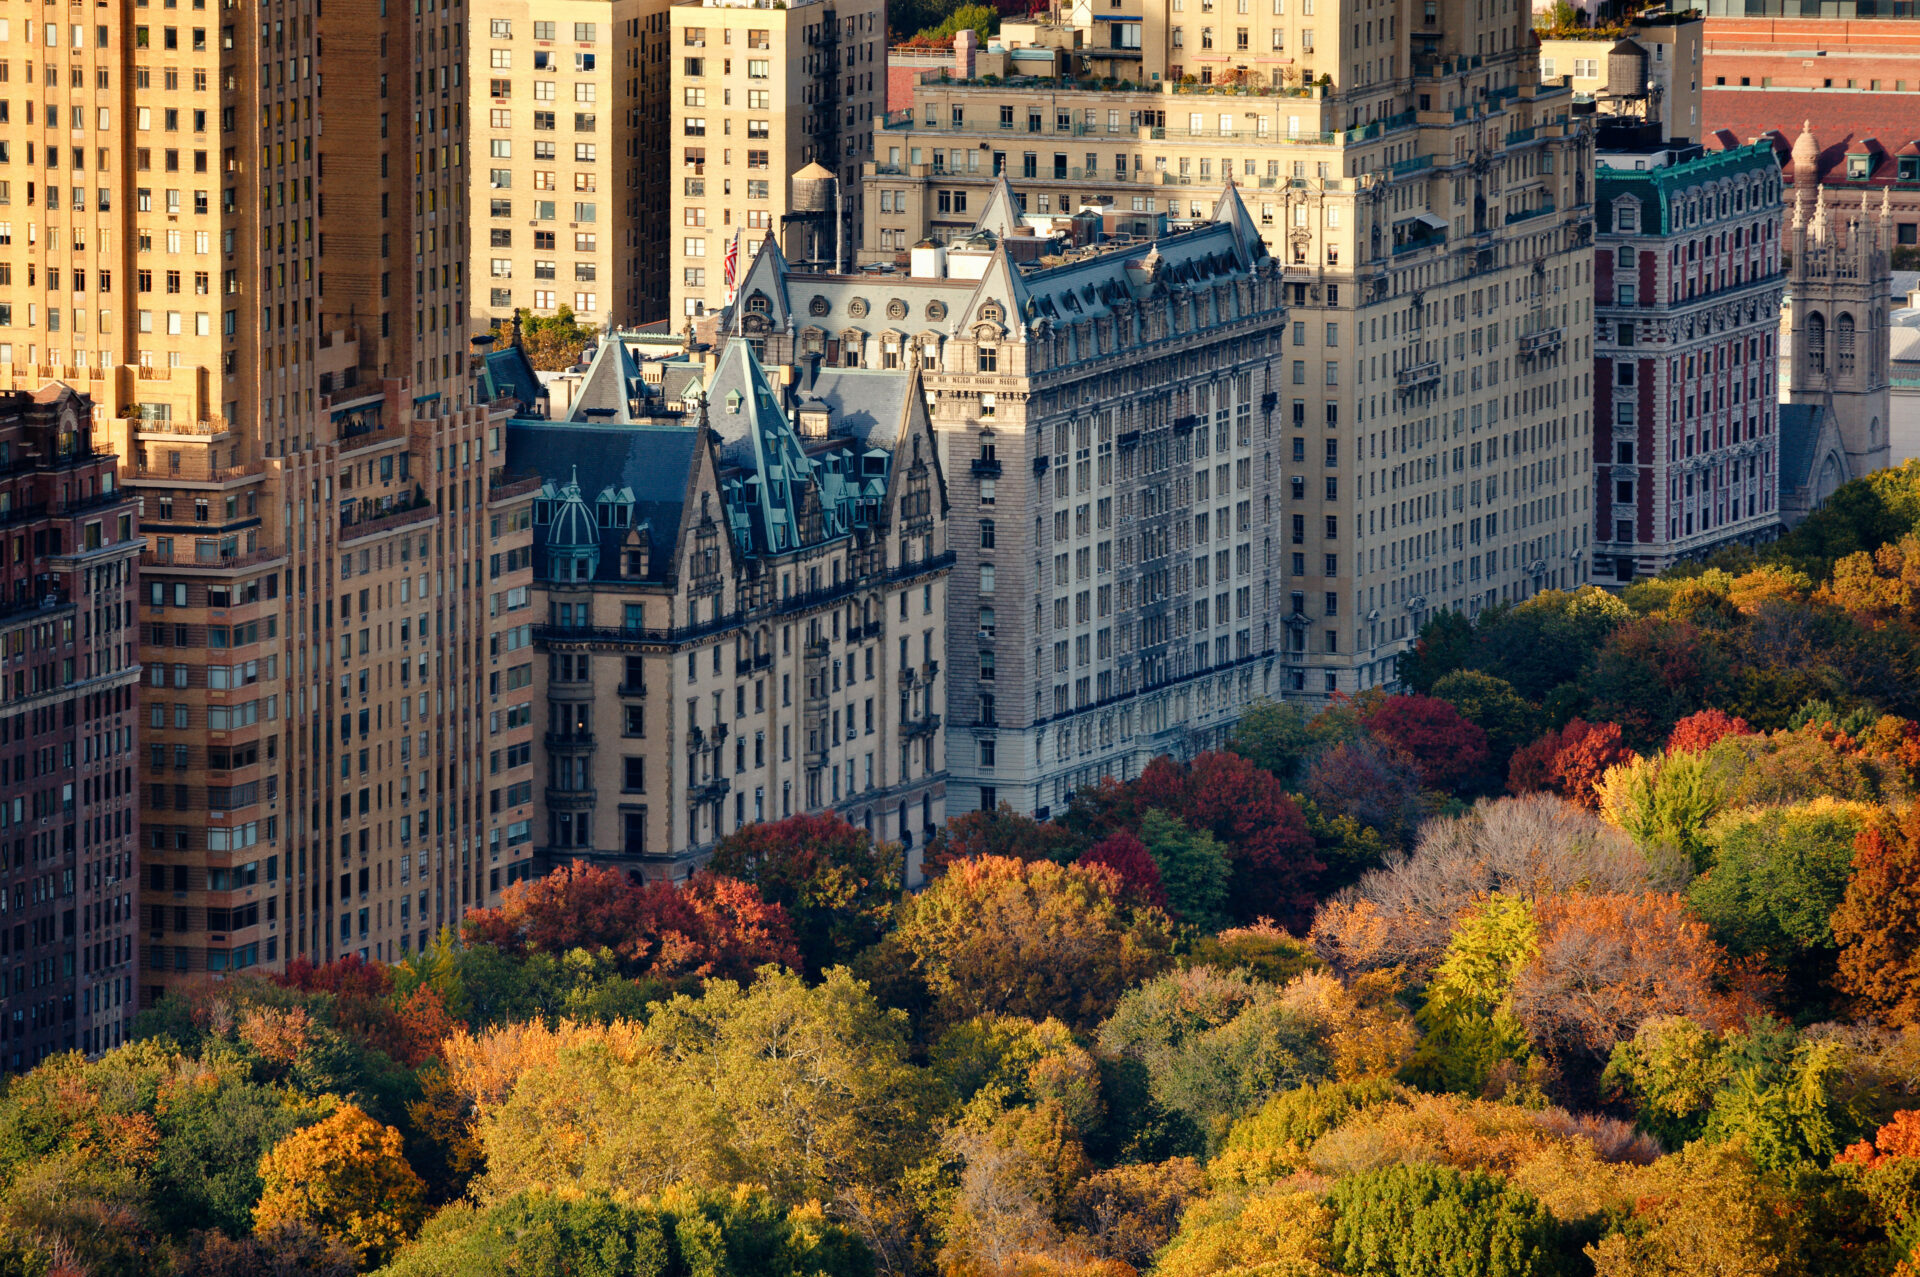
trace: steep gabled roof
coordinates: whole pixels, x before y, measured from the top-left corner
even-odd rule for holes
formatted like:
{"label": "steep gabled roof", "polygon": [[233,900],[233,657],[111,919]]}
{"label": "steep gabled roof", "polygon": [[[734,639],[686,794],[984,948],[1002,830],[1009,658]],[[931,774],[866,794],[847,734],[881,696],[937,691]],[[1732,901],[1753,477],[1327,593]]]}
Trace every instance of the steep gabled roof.
{"label": "steep gabled roof", "polygon": [[769,303],[767,318],[773,330],[785,330],[790,314],[787,295],[788,264],[773,234],[769,232],[758,244],[746,244],[743,249],[751,255],[740,276],[736,294],[725,330],[730,335],[739,336],[743,319],[748,312],[748,300],[757,294],[766,296]]}
{"label": "steep gabled roof", "polygon": [[619,340],[602,340],[599,345],[568,410],[568,421],[600,421],[625,424],[634,422],[633,403],[645,395],[639,366],[627,346]]}
{"label": "steep gabled roof", "polygon": [[1012,234],[1023,224],[1019,202],[1004,171],[992,185],[985,203],[975,224],[975,232],[986,231],[1001,239]]}

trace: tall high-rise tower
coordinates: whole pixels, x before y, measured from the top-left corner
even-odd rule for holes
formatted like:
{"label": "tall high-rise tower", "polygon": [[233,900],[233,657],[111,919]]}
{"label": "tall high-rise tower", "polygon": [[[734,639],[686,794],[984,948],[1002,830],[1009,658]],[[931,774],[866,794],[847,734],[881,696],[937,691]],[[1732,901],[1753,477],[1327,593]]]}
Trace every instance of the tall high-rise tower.
{"label": "tall high-rise tower", "polygon": [[32,70],[39,121],[22,109],[0,125],[0,139],[34,170],[0,186],[13,218],[0,224],[0,376],[17,389],[57,376],[92,396],[141,506],[142,807],[141,994],[299,955],[393,957],[489,893],[491,855],[531,813],[530,794],[488,755],[525,724],[491,705],[511,687],[513,570],[492,574],[485,546],[493,518],[501,440],[467,394],[465,11],[462,3],[276,0],[251,8],[189,0],[182,5],[100,10],[85,24],[22,24],[10,49]]}

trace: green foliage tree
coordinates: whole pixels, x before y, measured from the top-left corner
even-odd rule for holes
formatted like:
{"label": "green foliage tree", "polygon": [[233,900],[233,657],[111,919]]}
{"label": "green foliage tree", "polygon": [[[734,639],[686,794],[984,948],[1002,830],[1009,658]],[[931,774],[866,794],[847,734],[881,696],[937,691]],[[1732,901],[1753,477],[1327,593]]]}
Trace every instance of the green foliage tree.
{"label": "green foliage tree", "polygon": [[1298,784],[1308,760],[1321,743],[1310,727],[1310,718],[1296,703],[1288,701],[1261,700],[1249,708],[1234,728],[1227,748],[1291,786]]}
{"label": "green foliage tree", "polygon": [[[541,316],[524,309],[516,312],[523,347],[537,371],[559,371],[576,366],[586,346],[595,339],[599,331],[598,326],[579,322],[571,308],[561,305],[553,316]],[[512,323],[498,322],[491,331],[497,342],[506,343],[512,339]]]}
{"label": "green foliage tree", "polygon": [[1560,1260],[1561,1229],[1550,1213],[1535,1199],[1492,1174],[1431,1165],[1400,1165],[1345,1177],[1334,1185],[1325,1199],[1336,1217],[1331,1234],[1332,1265],[1341,1272],[1378,1274],[1382,1277],[1442,1277],[1447,1274],[1473,1274],[1477,1277],[1553,1277],[1563,1271]]}
{"label": "green foliage tree", "polygon": [[1726,804],[1726,789],[1705,754],[1683,753],[1637,758],[1609,769],[1598,785],[1602,816],[1648,848],[1669,848],[1686,858],[1696,871],[1706,868],[1712,851],[1706,840],[1707,826]]}
{"label": "green foliage tree", "polygon": [[1232,874],[1226,851],[1210,833],[1192,830],[1175,817],[1154,809],[1143,817],[1142,838],[1158,871],[1171,913],[1183,921],[1204,931],[1216,931],[1226,922],[1224,907]]}
{"label": "green foliage tree", "polygon": [[1452,704],[1469,721],[1480,727],[1487,737],[1491,767],[1497,774],[1504,774],[1507,761],[1516,749],[1537,737],[1544,726],[1540,710],[1522,698],[1507,680],[1483,671],[1460,669],[1446,674],[1434,683],[1430,694]]}
{"label": "green foliage tree", "polygon": [[1232,1122],[1260,1105],[1271,1093],[1330,1077],[1333,1067],[1314,1023],[1285,1004],[1281,991],[1237,971],[1223,972],[1197,966],[1152,980],[1125,994],[1098,1034],[1102,1050],[1139,1061],[1146,1069],[1152,1097],[1167,1110],[1183,1116],[1217,1145]]}
{"label": "green foliage tree", "polygon": [[1724,814],[1704,831],[1712,869],[1693,881],[1687,894],[1696,912],[1711,925],[1717,938],[1736,954],[1768,954],[1776,967],[1786,969],[1836,948],[1829,918],[1845,894],[1852,867],[1855,839],[1871,820],[1874,809],[1861,804],[1821,799],[1789,807],[1756,808]]}

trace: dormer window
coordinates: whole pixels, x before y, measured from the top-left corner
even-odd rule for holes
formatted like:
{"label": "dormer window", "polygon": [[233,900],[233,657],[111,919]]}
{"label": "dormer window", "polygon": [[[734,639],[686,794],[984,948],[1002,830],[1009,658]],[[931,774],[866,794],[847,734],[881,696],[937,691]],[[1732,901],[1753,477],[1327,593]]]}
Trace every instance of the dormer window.
{"label": "dormer window", "polygon": [[1850,180],[1864,180],[1870,176],[1871,158],[1865,155],[1848,155],[1847,160],[1847,175]]}
{"label": "dormer window", "polygon": [[738,414],[744,396],[736,389],[729,391],[726,399],[727,411],[731,414]]}

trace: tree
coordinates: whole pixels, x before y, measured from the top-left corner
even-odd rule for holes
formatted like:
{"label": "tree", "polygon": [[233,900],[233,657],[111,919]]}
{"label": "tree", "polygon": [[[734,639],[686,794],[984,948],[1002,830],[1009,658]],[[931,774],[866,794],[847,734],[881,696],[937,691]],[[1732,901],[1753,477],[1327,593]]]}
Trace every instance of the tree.
{"label": "tree", "polygon": [[1203,1167],[1192,1158],[1173,1158],[1161,1162],[1124,1165],[1095,1172],[1072,1189],[1067,1206],[1082,1234],[1100,1257],[1122,1261],[1137,1270],[1146,1271],[1158,1251],[1170,1240],[1189,1202],[1198,1197],[1205,1184]]}
{"label": "tree", "polygon": [[1690,916],[1680,896],[1660,893],[1628,894],[1581,892],[1553,898],[1540,906],[1541,932],[1537,951],[1513,983],[1512,1009],[1535,1043],[1562,1062],[1604,1059],[1643,1022],[1655,1016],[1682,1015],[1715,1028],[1730,1028],[1760,1010],[1741,969],[1709,938],[1707,926]]}
{"label": "tree", "polygon": [[1263,699],[1250,706],[1234,728],[1227,748],[1288,785],[1297,783],[1308,759],[1319,744],[1309,725],[1309,718],[1296,703]]}
{"label": "tree", "polygon": [[1152,1270],[1159,1277],[1337,1277],[1340,1272],[1329,1263],[1333,1213],[1310,1193],[1278,1188],[1253,1195],[1221,1195],[1200,1201],[1187,1211],[1179,1230]]}
{"label": "tree", "polygon": [[1236,754],[1207,750],[1185,765],[1164,756],[1154,759],[1131,786],[1131,799],[1142,816],[1152,807],[1177,817],[1192,829],[1209,833],[1224,846],[1232,871],[1229,899],[1233,915],[1243,921],[1262,916],[1303,921],[1309,915],[1322,866],[1314,853],[1314,842],[1300,809],[1275,777]]}
{"label": "tree", "polygon": [[508,887],[498,908],[470,912],[462,924],[470,944],[488,944],[510,953],[537,952],[560,954],[576,948],[610,950],[629,972],[663,978],[743,975],[768,962],[798,966],[799,958],[785,910],[737,880],[702,869],[681,886],[658,880],[639,885],[620,872],[580,862]]}
{"label": "tree", "polygon": [[235,1239],[218,1230],[189,1233],[180,1269],[200,1277],[354,1277],[357,1255],[338,1241],[330,1240],[309,1225],[288,1222]]}
{"label": "tree", "polygon": [[286,1137],[260,1160],[263,1191],[252,1215],[257,1230],[284,1223],[309,1224],[326,1238],[350,1248],[367,1268],[386,1261],[422,1222],[425,1186],[404,1159],[400,1133],[371,1119],[357,1107],[346,1104],[326,1119]]}
{"label": "tree", "polygon": [[1852,877],[1830,924],[1840,947],[1837,986],[1865,1012],[1891,1025],[1910,1025],[1920,1020],[1920,801],[1909,805],[1897,818],[1886,817],[1857,836]]}
{"label": "tree", "polygon": [[1438,609],[1420,630],[1411,649],[1398,657],[1397,672],[1400,683],[1417,693],[1436,693],[1437,685],[1443,678],[1466,667],[1473,659],[1475,632],[1474,622],[1455,609]]}
{"label": "tree", "polygon": [[813,974],[846,960],[878,939],[890,923],[892,910],[901,890],[901,854],[897,847],[877,846],[871,834],[834,813],[821,815],[801,814],[779,821],[748,824],[720,841],[708,866],[712,871],[753,885],[767,901],[781,907],[790,918],[806,970]]}
{"label": "tree", "polygon": [[1169,1111],[1183,1115],[1216,1146],[1233,1121],[1256,1108],[1274,1092],[1329,1077],[1332,1070],[1315,1023],[1289,1006],[1276,988],[1252,980],[1243,972],[1220,972],[1199,966],[1154,979],[1121,996],[1112,1016],[1100,1027],[1099,1042],[1105,1052],[1139,1061],[1146,1069],[1153,1099]]}
{"label": "tree", "polygon": [[1525,1061],[1529,1054],[1527,1033],[1511,1006],[1515,983],[1539,950],[1539,927],[1530,901],[1496,894],[1462,916],[1429,986],[1418,1019],[1425,1033],[1409,1071],[1413,1077],[1429,1088],[1477,1093],[1500,1064]]}
{"label": "tree", "polygon": [[1482,671],[1461,669],[1447,674],[1433,684],[1431,695],[1453,705],[1465,719],[1481,728],[1486,734],[1489,752],[1489,765],[1497,774],[1503,774],[1514,751],[1540,734],[1540,710],[1519,696],[1507,680]]}
{"label": "tree", "polygon": [[1632,1038],[1615,1046],[1601,1083],[1631,1105],[1640,1127],[1674,1150],[1702,1135],[1715,1098],[1733,1070],[1732,1054],[1724,1050],[1720,1034],[1684,1016],[1654,1016],[1640,1023]]}
{"label": "tree", "polygon": [[1475,781],[1488,759],[1487,733],[1463,717],[1458,709],[1445,700],[1416,694],[1385,697],[1361,716],[1361,723],[1376,736],[1405,753],[1416,764],[1424,787],[1449,792]]}
{"label": "tree", "polygon": [[1745,719],[1709,708],[1680,719],[1675,725],[1667,741],[1667,751],[1671,753],[1697,753],[1706,750],[1725,737],[1751,734],[1752,730]]}
{"label": "tree", "polygon": [[322,1116],[321,1111],[280,1090],[250,1082],[229,1066],[171,1094],[157,1116],[160,1140],[150,1178],[159,1221],[169,1232],[179,1236],[195,1229],[218,1229],[232,1236],[243,1236],[251,1227],[253,1207],[263,1191],[259,1168],[264,1155],[295,1129]]}
{"label": "tree", "polygon": [[1103,866],[1117,875],[1122,885],[1123,894],[1130,903],[1166,908],[1168,904],[1167,893],[1156,861],[1146,846],[1130,832],[1119,831],[1101,840],[1076,858],[1075,864]]}
{"label": "tree", "polygon": [[[571,309],[563,304],[553,316],[540,316],[524,309],[515,312],[522,345],[534,367],[542,371],[562,371],[578,364],[587,345],[597,338],[598,326],[579,323]],[[513,324],[497,322],[491,331],[497,342],[504,343],[512,340]]]}
{"label": "tree", "polygon": [[949,43],[960,30],[967,29],[976,31],[983,45],[998,28],[1000,17],[996,9],[988,5],[963,3],[957,7],[937,26],[917,32],[920,39],[934,44]]}
{"label": "tree", "polygon": [[1224,849],[1209,833],[1193,831],[1178,819],[1156,810],[1146,813],[1142,831],[1144,843],[1151,857],[1168,906],[1174,916],[1204,931],[1217,931],[1225,921],[1223,910],[1233,875]]}
{"label": "tree", "polygon": [[1534,796],[1481,801],[1467,816],[1435,818],[1424,827],[1418,845],[1361,879],[1350,903],[1328,903],[1317,916],[1312,937],[1319,953],[1336,967],[1348,971],[1406,965],[1419,977],[1431,968],[1447,945],[1458,917],[1491,894],[1538,901],[1569,891],[1637,892],[1669,883],[1640,847],[1590,813],[1556,797]]}
{"label": "tree", "polygon": [[1168,965],[1171,939],[1166,920],[1157,910],[1128,908],[1121,900],[1122,887],[1116,874],[1098,866],[1061,866],[1045,861],[1024,862],[1003,857],[977,857],[955,862],[941,878],[906,903],[897,935],[933,993],[937,1018],[948,1024],[992,1011],[1043,1019],[1053,1014],[1072,1026],[1090,1026],[1105,1017],[1122,991]]}
{"label": "tree", "polygon": [[1713,867],[1691,883],[1687,893],[1696,913],[1711,926],[1717,938],[1738,955],[1768,954],[1776,967],[1792,967],[1813,952],[1835,948],[1830,918],[1844,897],[1852,869],[1855,839],[1874,817],[1872,807],[1828,798],[1789,807],[1753,808],[1721,815],[1705,831]]}
{"label": "tree", "polygon": [[1797,1205],[1756,1172],[1750,1160],[1734,1149],[1694,1144],[1635,1173],[1626,1184],[1633,1212],[1621,1229],[1586,1249],[1598,1277],[1644,1277],[1651,1273],[1678,1277],[1766,1277],[1770,1274],[1800,1272],[1801,1228]]}
{"label": "tree", "polygon": [[988,856],[1028,860],[1049,860],[1066,864],[1086,845],[1060,824],[1039,822],[1017,813],[1004,801],[993,811],[974,810],[949,819],[944,829],[937,833],[927,856],[928,866],[937,867],[968,858]]}
{"label": "tree", "polygon": [[1369,738],[1335,745],[1318,756],[1309,769],[1303,791],[1330,818],[1349,817],[1361,825],[1374,828],[1394,846],[1405,846],[1412,842],[1425,811],[1420,794],[1420,778],[1416,767],[1404,753]]}
{"label": "tree", "polygon": [[1638,759],[1609,768],[1597,787],[1602,817],[1646,847],[1670,849],[1685,858],[1697,871],[1707,866],[1709,850],[1704,838],[1707,825],[1722,809],[1727,799],[1724,783],[1702,753],[1678,753]]}
{"label": "tree", "polygon": [[1349,1176],[1335,1183],[1325,1200],[1337,1217],[1331,1233],[1331,1263],[1339,1271],[1411,1277],[1429,1274],[1473,1273],[1476,1277],[1549,1277],[1559,1272],[1560,1228],[1538,1201],[1494,1175],[1430,1165],[1400,1165]]}
{"label": "tree", "polygon": [[1596,786],[1609,768],[1628,762],[1635,756],[1624,744],[1618,724],[1607,723],[1592,724],[1576,717],[1560,730],[1548,732],[1513,754],[1509,766],[1508,790],[1515,794],[1554,792],[1593,811],[1600,807]]}

